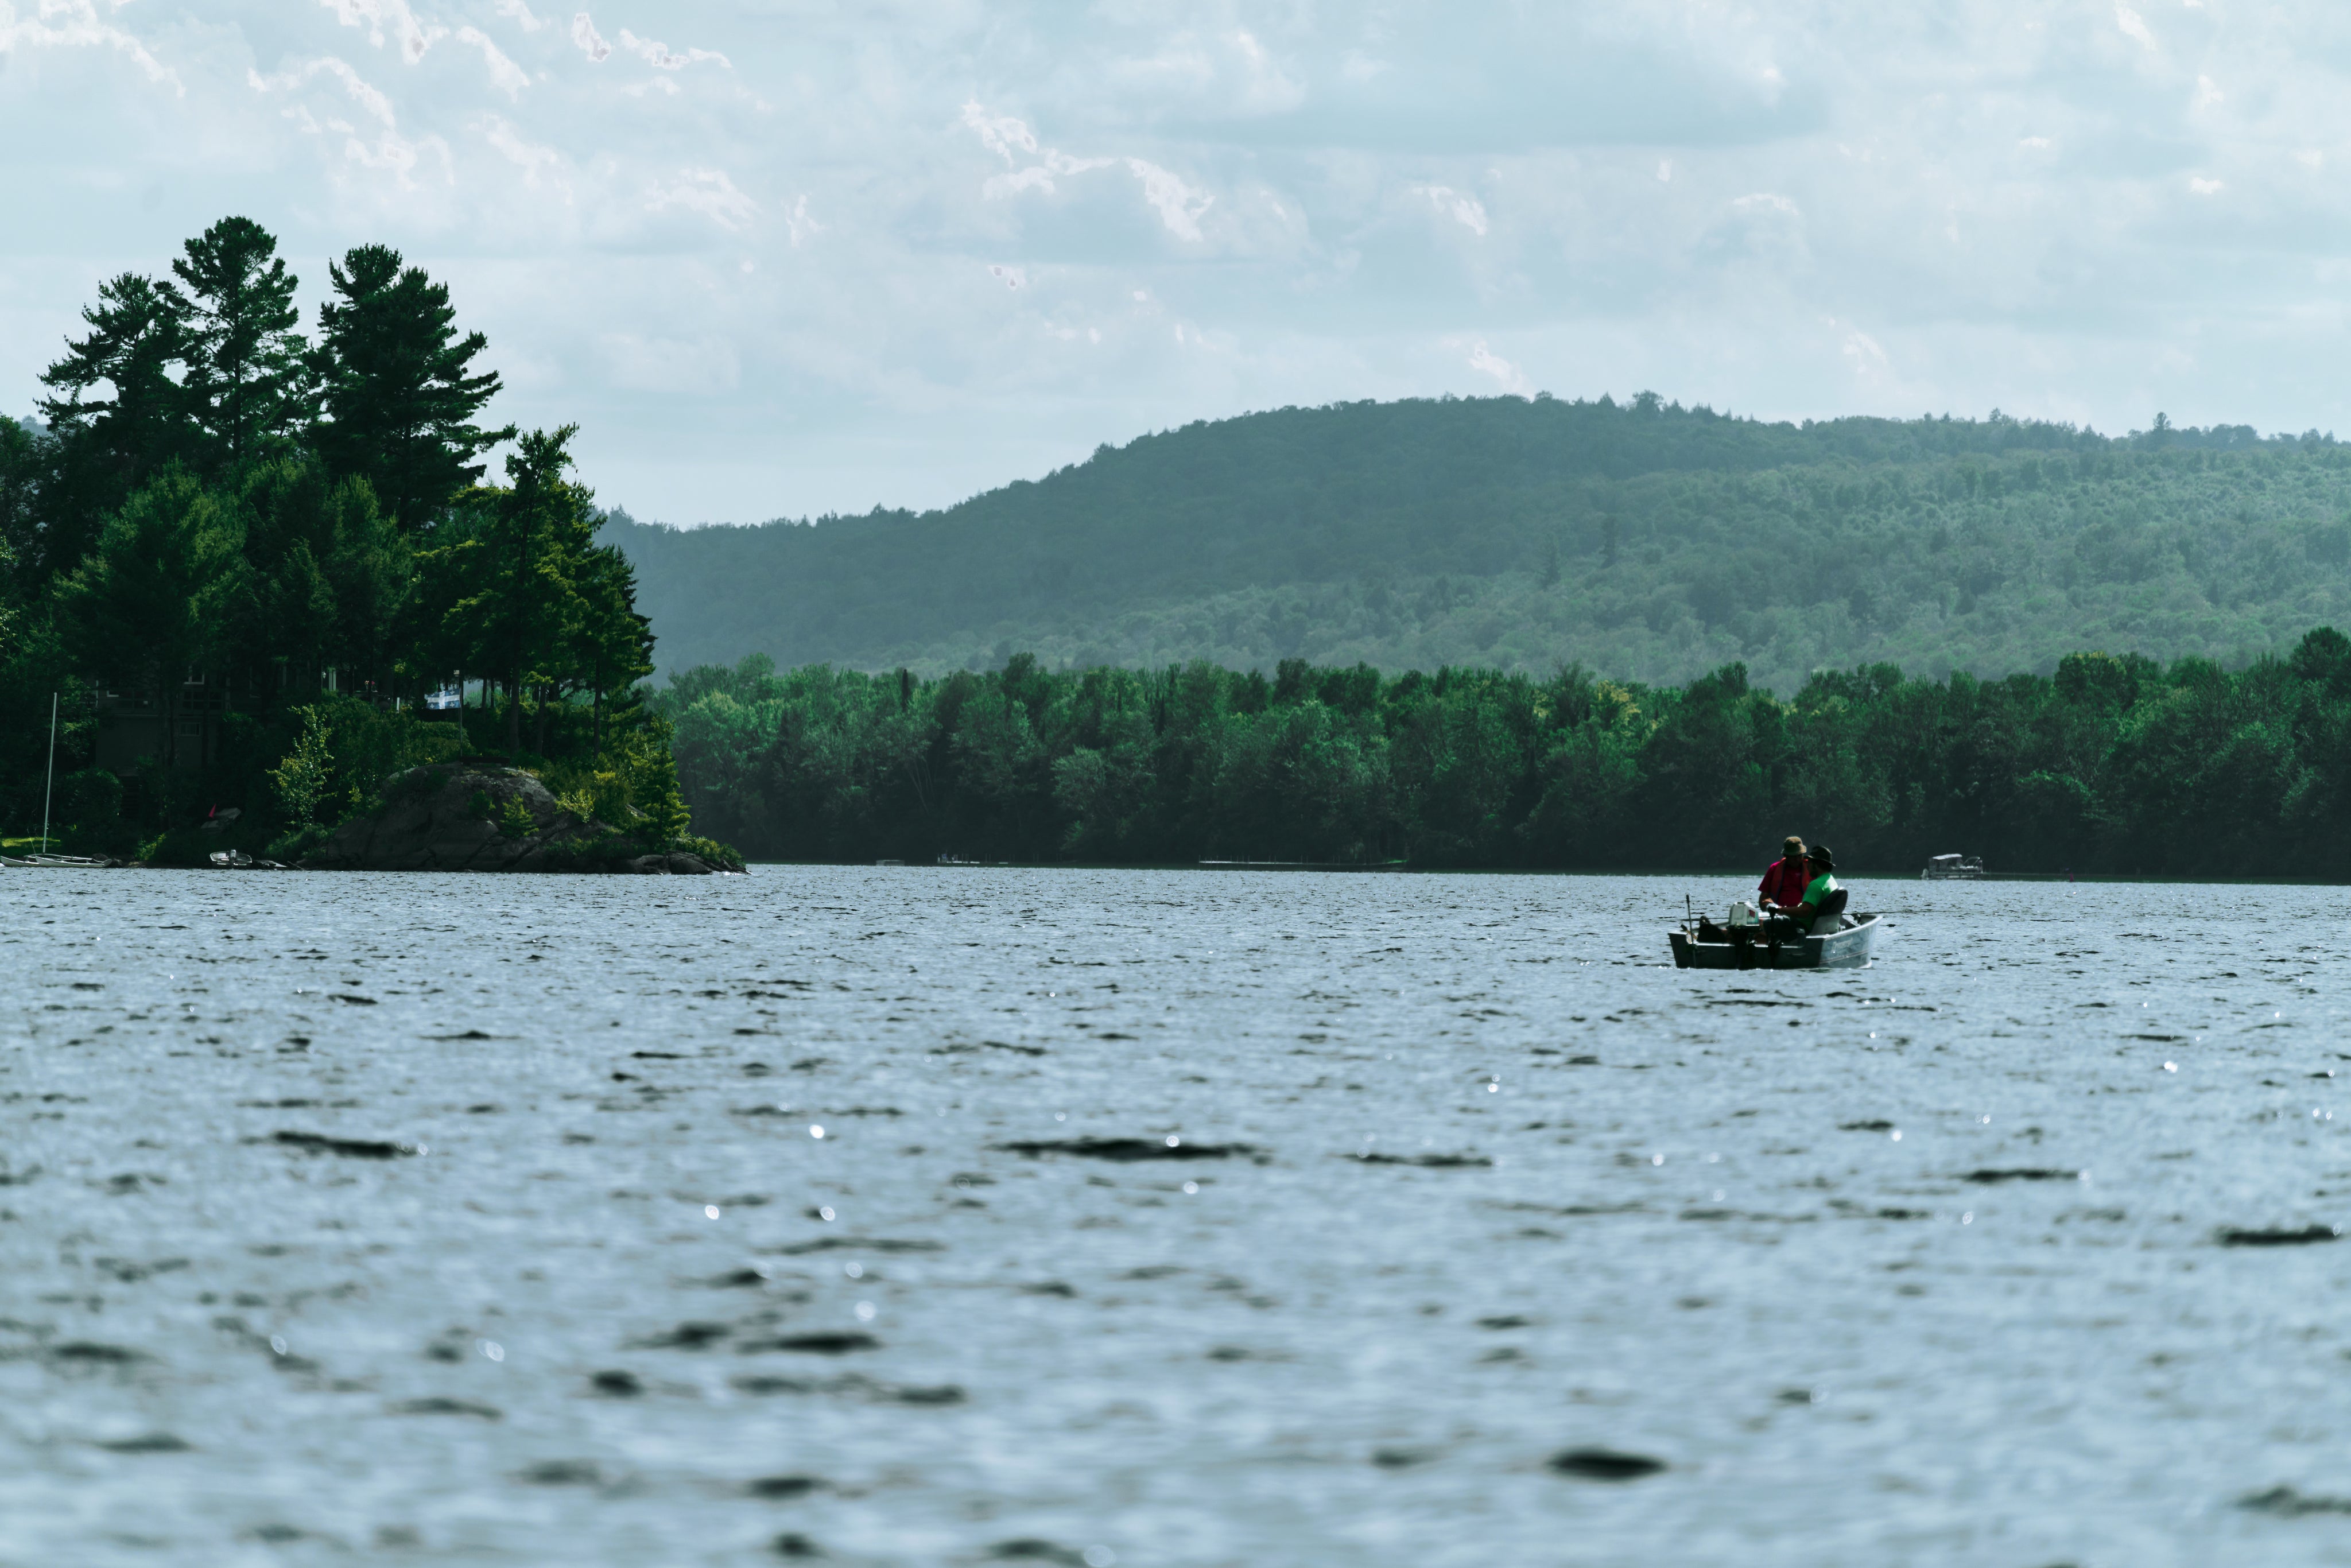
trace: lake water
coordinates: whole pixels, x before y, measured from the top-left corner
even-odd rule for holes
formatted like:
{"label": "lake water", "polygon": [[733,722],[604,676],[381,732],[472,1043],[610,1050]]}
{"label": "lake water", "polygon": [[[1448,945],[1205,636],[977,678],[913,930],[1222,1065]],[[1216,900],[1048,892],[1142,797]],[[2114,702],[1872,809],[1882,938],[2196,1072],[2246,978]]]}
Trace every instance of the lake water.
{"label": "lake water", "polygon": [[1735,881],[770,867],[713,880],[0,873],[0,1564],[737,1564],[804,1558],[850,1563],[1283,1564],[2168,1564],[2351,1563],[2349,1245],[2325,1241],[2351,1209],[2342,894],[2328,889],[1855,882],[1855,904],[1892,921],[1871,968],[1776,975],[1676,972],[1662,934],[1686,890],[1721,904]]}

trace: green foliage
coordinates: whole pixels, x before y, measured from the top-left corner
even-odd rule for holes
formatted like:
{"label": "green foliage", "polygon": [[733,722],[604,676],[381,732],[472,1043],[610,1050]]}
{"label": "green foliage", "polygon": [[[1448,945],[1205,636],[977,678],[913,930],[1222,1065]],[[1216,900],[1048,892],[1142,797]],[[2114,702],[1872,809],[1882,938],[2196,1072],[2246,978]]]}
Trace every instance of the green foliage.
{"label": "green foliage", "polygon": [[144,277],[125,273],[100,285],[99,302],[82,311],[89,336],[68,343],[68,353],[40,377],[53,395],[38,404],[51,432],[44,456],[39,554],[30,562],[34,587],[72,570],[95,538],[105,517],[166,465],[193,455],[193,434],[183,416],[183,397],[173,370],[184,363],[186,333],[177,294]]}
{"label": "green foliage", "polygon": [[251,569],[243,553],[244,531],[236,512],[176,466],[132,497],[105,526],[93,551],[55,591],[57,618],[68,647],[82,667],[129,686],[162,693],[167,764],[176,759],[178,704],[187,672],[203,670],[225,652],[250,592]]}
{"label": "green foliage", "polygon": [[69,853],[121,854],[131,847],[129,836],[121,831],[120,811],[124,792],[121,781],[113,772],[89,767],[63,775],[57,779],[53,809],[52,846]]}
{"label": "green foliage", "polygon": [[1183,862],[1203,858],[1349,861],[1407,857],[1417,865],[1593,869],[1760,867],[1788,831],[1832,844],[1853,869],[1909,873],[1938,852],[1980,852],[1995,869],[2351,878],[2351,640],[2320,627],[2282,660],[2262,658],[2232,674],[2208,660],[2070,654],[2051,677],[1909,679],[1886,664],[1817,674],[1783,700],[1734,663],[1677,687],[1595,679],[1573,666],[1541,680],[1494,670],[1442,668],[1433,676],[1283,663],[1274,682],[1207,665],[1052,674],[1019,656],[1001,672],[918,681],[813,667],[779,674],[764,659],[686,672],[661,698],[695,817],[763,857],[819,860],[966,858]]}
{"label": "green foliage", "polygon": [[499,831],[506,837],[517,839],[527,838],[537,831],[537,822],[521,799],[517,797],[506,800],[498,814],[497,822]]}
{"label": "green foliage", "polygon": [[[43,429],[0,419],[0,831],[37,823],[52,693],[61,703],[57,763],[69,775],[91,769],[102,727],[121,721],[110,745],[162,735],[162,752],[128,772],[107,833],[182,856],[200,846],[179,836],[233,805],[237,827],[206,835],[210,848],[298,843],[367,806],[403,770],[494,747],[577,776],[579,802],[664,844],[688,828],[662,724],[644,707],[653,643],[626,558],[596,538],[603,518],[569,473],[571,426],[522,436],[503,486],[480,485],[485,450],[515,434],[475,423],[499,381],[469,371],[486,342],[457,331],[447,289],[382,246],[357,246],[334,265],[315,347],[300,338],[296,280],[260,226],[232,216],[186,244],[165,282],[129,273],[102,284],[81,338],[44,374]],[[498,705],[426,723],[416,713],[427,692],[473,683],[504,689]]]}
{"label": "green foliage", "polygon": [[576,693],[590,696],[591,749],[601,751],[606,705],[651,673],[652,637],[646,621],[633,612],[633,574],[617,550],[592,543],[601,521],[590,492],[566,479],[574,425],[526,433],[507,463],[510,488],[477,492],[457,519],[418,556],[427,609],[423,624],[424,656],[455,667],[488,673],[504,681],[507,696],[504,746],[510,754],[524,749],[522,695],[537,698],[529,750],[547,754],[550,716],[557,706]]}
{"label": "green foliage", "polygon": [[294,297],[298,281],[277,256],[277,240],[249,218],[225,218],[185,244],[183,256],[172,264],[179,287],[167,286],[184,374],[178,388],[187,439],[204,471],[235,473],[272,448],[286,444],[310,421],[311,393]]}
{"label": "green foliage", "polygon": [[732,847],[709,838],[685,834],[674,841],[672,848],[696,855],[716,869],[741,873],[747,868],[743,857]]}
{"label": "green foliage", "polygon": [[636,817],[630,801],[627,781],[615,768],[578,762],[551,767],[540,772],[541,781],[549,788],[559,807],[579,818],[625,827]]}
{"label": "green foliage", "polygon": [[277,794],[283,821],[297,830],[312,824],[329,788],[333,765],[327,716],[323,709],[315,706],[294,710],[301,724],[296,745],[269,774]]}
{"label": "green foliage", "polygon": [[617,779],[627,809],[623,817],[601,819],[629,830],[650,843],[666,844],[686,832],[692,819],[681,793],[678,768],[671,748],[671,727],[665,720],[650,714],[641,714],[638,726],[618,736],[601,756]]}
{"label": "green foliage", "polygon": [[321,698],[309,711],[322,715],[331,763],[322,798],[333,810],[332,821],[340,822],[410,769],[451,761],[465,750],[465,737],[454,726],[421,719],[413,709],[392,711],[349,695],[337,695]]}
{"label": "green foliage", "polygon": [[[417,770],[451,761],[465,749],[464,736],[454,726],[422,720],[411,710],[392,711],[348,695],[326,695],[302,707],[281,710],[277,723],[262,732],[281,747],[275,763],[261,769],[277,810],[255,821],[259,841],[272,859],[297,860],[309,846],[354,814],[381,803],[394,789],[430,779]],[[227,778],[199,781],[216,795],[225,784],[233,788],[240,769],[234,760],[220,771]],[[185,788],[167,774],[150,786],[159,790]]]}
{"label": "green foliage", "polygon": [[413,553],[363,477],[337,478],[318,464],[278,459],[248,469],[237,497],[255,577],[251,616],[241,631],[237,653],[253,664],[276,664],[287,690],[312,691],[329,668],[363,672],[385,670],[391,665],[415,590]]}
{"label": "green foliage", "polygon": [[2164,444],[2003,418],[1764,423],[1671,406],[1497,398],[1282,410],[1144,437],[1037,482],[1020,482],[945,510],[678,531],[615,520],[673,670],[761,651],[782,662],[939,674],[997,667],[1018,647],[1056,668],[1211,662],[1270,671],[1285,656],[1390,672],[1477,664],[1539,676],[1566,662],[1674,684],[1736,661],[1777,690],[1795,690],[1814,670],[1895,661],[1920,674],[2051,672],[2063,653],[2084,647],[2238,661],[2284,651],[2312,623],[2351,624],[2351,449],[2317,435],[2261,439],[2246,429],[2171,430]]}
{"label": "green foliage", "polygon": [[501,385],[496,373],[467,375],[467,367],[487,346],[480,332],[458,336],[447,289],[386,246],[358,246],[329,268],[334,297],[321,308],[321,341],[312,360],[322,382],[324,418],[313,439],[337,470],[364,477],[400,527],[413,532],[433,526],[452,498],[482,476],[484,465],[474,461],[486,449],[514,435],[513,429],[485,430],[472,422]]}

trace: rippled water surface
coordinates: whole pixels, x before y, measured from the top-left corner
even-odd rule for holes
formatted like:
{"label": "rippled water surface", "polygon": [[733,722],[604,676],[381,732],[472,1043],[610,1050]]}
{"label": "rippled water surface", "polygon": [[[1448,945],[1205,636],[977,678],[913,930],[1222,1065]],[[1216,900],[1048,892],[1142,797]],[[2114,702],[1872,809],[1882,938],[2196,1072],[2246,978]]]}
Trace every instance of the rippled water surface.
{"label": "rippled water surface", "polygon": [[1770,976],[1674,971],[1662,931],[1687,890],[1720,904],[1730,881],[762,867],[748,878],[668,879],[0,873],[0,1563],[730,1564],[805,1558],[859,1563],[1280,1564],[2351,1563],[2346,1217],[2344,912],[2336,891],[1858,882],[1855,903],[1892,919],[1873,967]]}

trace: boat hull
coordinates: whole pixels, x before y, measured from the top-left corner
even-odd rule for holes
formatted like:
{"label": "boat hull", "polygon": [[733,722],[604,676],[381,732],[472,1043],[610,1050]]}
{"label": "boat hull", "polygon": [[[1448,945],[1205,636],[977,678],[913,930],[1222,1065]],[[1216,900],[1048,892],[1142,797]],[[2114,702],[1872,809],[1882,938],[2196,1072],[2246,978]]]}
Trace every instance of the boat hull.
{"label": "boat hull", "polygon": [[1856,967],[1869,963],[1879,921],[1876,914],[1860,916],[1854,926],[1830,934],[1788,942],[1774,949],[1763,944],[1701,943],[1686,931],[1677,929],[1668,933],[1676,967],[1685,968],[1731,969],[1798,969]]}

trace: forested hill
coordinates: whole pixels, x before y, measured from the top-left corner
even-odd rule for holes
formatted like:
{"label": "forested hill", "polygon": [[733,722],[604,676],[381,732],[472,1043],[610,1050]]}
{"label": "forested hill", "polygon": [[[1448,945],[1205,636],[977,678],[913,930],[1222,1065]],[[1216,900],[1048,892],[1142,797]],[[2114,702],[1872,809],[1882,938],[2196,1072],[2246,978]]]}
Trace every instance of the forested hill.
{"label": "forested hill", "polygon": [[1792,692],[1811,670],[1890,660],[1918,674],[2047,670],[2078,648],[2231,659],[2287,649],[2309,624],[2351,619],[2351,449],[2318,434],[2262,439],[2249,428],[2156,429],[2119,438],[2005,418],[1762,423],[1642,397],[1630,402],[1453,399],[1282,410],[1145,436],[1034,482],[1020,481],[945,510],[679,530],[614,517],[608,535],[633,558],[667,670],[767,653],[780,663],[940,671],[999,664],[1012,650],[1035,650],[1047,665],[1155,665],[1196,657],[1267,669],[1284,657],[1399,670],[1468,664],[1540,673],[1568,662],[1635,679],[1677,682],[1736,659],[1762,685]]}

